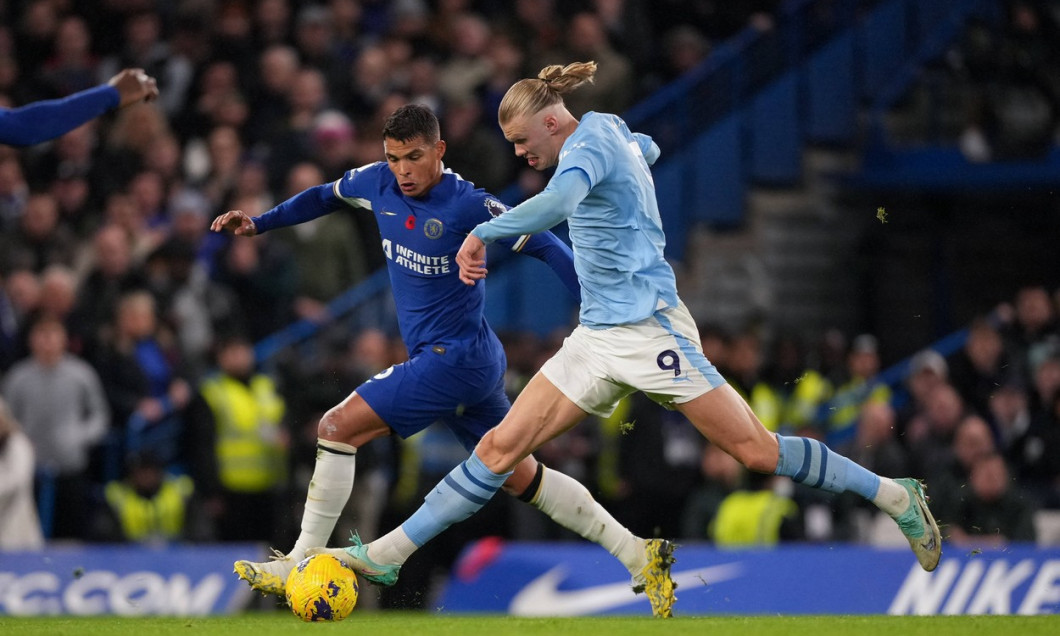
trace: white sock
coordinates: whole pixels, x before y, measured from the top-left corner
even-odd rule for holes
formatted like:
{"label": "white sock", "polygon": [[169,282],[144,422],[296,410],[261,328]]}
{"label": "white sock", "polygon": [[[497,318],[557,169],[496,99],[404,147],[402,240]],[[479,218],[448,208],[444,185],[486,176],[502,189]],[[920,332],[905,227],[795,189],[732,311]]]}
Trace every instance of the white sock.
{"label": "white sock", "polygon": [[643,539],[639,539],[610,515],[592,496],[586,487],[568,475],[545,467],[538,492],[531,501],[533,505],[562,526],[575,532],[581,536],[602,546],[622,562],[635,577],[647,563]]}
{"label": "white sock", "polygon": [[307,493],[299,536],[289,555],[298,561],[302,560],[307,549],[313,547],[325,547],[348,500],[354,484],[356,448],[347,444],[321,439],[317,439],[318,445],[314,470]]}
{"label": "white sock", "polygon": [[367,555],[374,562],[381,565],[403,565],[408,558],[419,548],[408,536],[402,526],[399,526],[377,540],[370,542]]}
{"label": "white sock", "polygon": [[892,517],[896,517],[902,514],[908,507],[910,503],[909,495],[905,488],[892,479],[881,476],[878,491],[872,502],[879,508]]}

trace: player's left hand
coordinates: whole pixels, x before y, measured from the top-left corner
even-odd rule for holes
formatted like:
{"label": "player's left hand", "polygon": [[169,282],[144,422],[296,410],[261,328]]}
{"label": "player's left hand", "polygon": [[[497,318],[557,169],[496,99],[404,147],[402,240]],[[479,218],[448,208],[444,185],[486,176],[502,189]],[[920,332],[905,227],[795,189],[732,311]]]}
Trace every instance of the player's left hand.
{"label": "player's left hand", "polygon": [[476,281],[485,278],[488,272],[485,266],[486,262],[486,247],[484,242],[473,234],[469,234],[461,246],[456,256],[456,261],[459,267],[459,276],[461,281],[468,285],[475,285]]}

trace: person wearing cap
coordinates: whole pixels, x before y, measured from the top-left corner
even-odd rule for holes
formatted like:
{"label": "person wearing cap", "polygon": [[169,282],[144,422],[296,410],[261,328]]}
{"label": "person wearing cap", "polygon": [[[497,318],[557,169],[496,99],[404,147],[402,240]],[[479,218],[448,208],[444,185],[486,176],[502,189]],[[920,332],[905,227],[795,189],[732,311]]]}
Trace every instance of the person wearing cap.
{"label": "person wearing cap", "polygon": [[847,379],[837,387],[831,399],[822,405],[821,418],[824,425],[825,443],[832,448],[846,449],[855,438],[860,410],[868,402],[890,403],[892,392],[888,386],[874,379],[880,368],[877,339],[869,334],[862,334],[854,338],[847,356]]}
{"label": "person wearing cap", "polygon": [[229,237],[209,231],[211,205],[207,197],[195,188],[185,188],[175,193],[169,200],[168,209],[170,220],[170,240],[178,240],[194,247],[196,264],[212,275],[214,271],[217,253],[229,243]]}
{"label": "person wearing cap", "polygon": [[898,433],[904,432],[907,422],[924,409],[930,394],[937,386],[948,382],[949,374],[948,363],[939,353],[931,349],[925,349],[915,354],[910,360],[909,369],[904,381],[909,398],[898,408],[896,424]]}

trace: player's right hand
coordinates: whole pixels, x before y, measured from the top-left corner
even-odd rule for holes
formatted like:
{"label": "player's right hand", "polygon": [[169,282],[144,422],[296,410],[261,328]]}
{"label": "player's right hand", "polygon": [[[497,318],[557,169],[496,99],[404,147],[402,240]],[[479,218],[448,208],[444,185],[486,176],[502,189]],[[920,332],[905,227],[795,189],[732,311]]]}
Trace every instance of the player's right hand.
{"label": "player's right hand", "polygon": [[120,101],[119,107],[124,107],[128,105],[142,101],[152,101],[160,95],[156,80],[145,73],[143,69],[135,68],[130,68],[123,70],[109,80],[108,84],[115,87],[119,91]]}
{"label": "player's right hand", "polygon": [[211,230],[217,232],[228,231],[238,236],[255,236],[257,232],[256,226],[253,221],[247,214],[240,210],[231,210],[215,218],[211,225]]}
{"label": "player's right hand", "polygon": [[477,280],[485,278],[488,272],[486,268],[486,247],[484,242],[473,234],[468,234],[460,248],[455,258],[459,268],[459,277],[461,281],[470,286],[475,285]]}

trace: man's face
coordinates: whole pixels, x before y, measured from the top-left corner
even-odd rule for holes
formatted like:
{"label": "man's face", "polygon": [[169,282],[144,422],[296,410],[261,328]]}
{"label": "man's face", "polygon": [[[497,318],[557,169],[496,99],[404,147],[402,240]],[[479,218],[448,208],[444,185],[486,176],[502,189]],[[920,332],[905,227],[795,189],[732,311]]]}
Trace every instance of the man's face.
{"label": "man's face", "polygon": [[225,347],[219,352],[218,359],[218,365],[225,373],[238,378],[247,378],[253,373],[255,360],[252,347],[246,343],[232,343]]}
{"label": "man's face", "polygon": [[971,471],[969,479],[970,486],[977,497],[985,502],[995,502],[1003,497],[1008,487],[1008,472],[1003,459],[999,456],[993,455],[977,462]]}
{"label": "man's face", "polygon": [[33,354],[39,363],[45,366],[52,366],[59,362],[66,350],[67,340],[65,329],[57,323],[44,323],[34,328],[30,335],[30,347]]}
{"label": "man's face", "polygon": [[554,138],[553,134],[555,118],[550,115],[545,115],[540,112],[534,115],[528,116],[523,115],[515,117],[502,126],[503,133],[506,139],[513,144],[515,153],[518,157],[525,158],[531,168],[540,171],[546,170],[558,163],[558,153],[554,146]]}
{"label": "man's face", "polygon": [[428,142],[423,136],[406,141],[389,138],[384,138],[384,150],[389,168],[394,175],[403,194],[410,197],[422,197],[442,179],[442,160],[445,150],[445,141]]}

